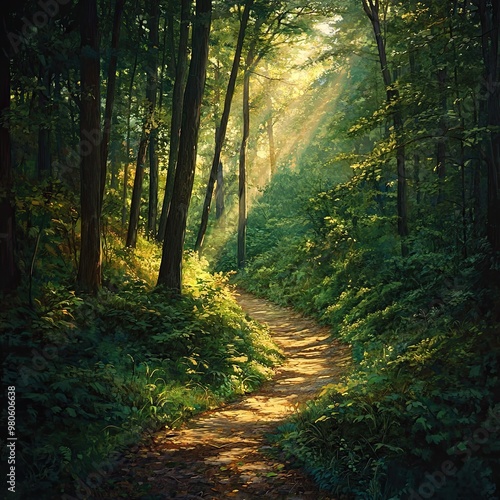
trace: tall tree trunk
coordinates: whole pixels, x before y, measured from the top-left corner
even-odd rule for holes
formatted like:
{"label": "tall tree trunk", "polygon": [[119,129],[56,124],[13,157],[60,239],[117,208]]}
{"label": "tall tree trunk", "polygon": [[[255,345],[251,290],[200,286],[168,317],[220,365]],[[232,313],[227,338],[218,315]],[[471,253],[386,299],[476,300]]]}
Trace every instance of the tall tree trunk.
{"label": "tall tree trunk", "polygon": [[104,196],[107,170],[107,163],[111,131],[116,84],[117,75],[118,47],[120,34],[121,22],[125,0],[116,0],[113,22],[109,64],[107,78],[106,99],[103,128],[103,136],[101,144],[101,184],[100,188],[101,204]]}
{"label": "tall tree trunk", "polygon": [[224,181],[223,164],[220,160],[219,165],[217,172],[217,179],[215,192],[216,202],[216,218],[217,220],[221,219],[224,215],[225,209]]}
{"label": "tall tree trunk", "polygon": [[255,38],[250,47],[246,58],[243,85],[243,129],[239,160],[239,187],[238,192],[239,210],[238,225],[237,248],[237,261],[239,270],[244,268],[246,263],[246,240],[247,218],[247,203],[246,164],[246,157],[250,127],[250,107],[249,103],[250,85],[250,72],[254,59]]}
{"label": "tall tree trunk", "polygon": [[[118,188],[118,174],[120,169],[119,165],[120,161],[118,153],[119,151],[120,144],[116,139],[110,143],[110,149],[109,153],[110,161],[110,172],[111,176],[110,183],[110,188],[116,191]],[[118,125],[117,124],[116,114],[112,121],[114,126]]]}
{"label": "tall tree trunk", "polygon": [[371,21],[376,41],[384,84],[386,88],[386,95],[387,103],[391,104],[396,145],[397,177],[397,204],[398,226],[398,233],[401,239],[401,252],[404,258],[408,253],[408,248],[405,240],[409,233],[408,226],[407,192],[405,147],[402,139],[403,127],[403,120],[402,113],[399,102],[399,90],[393,86],[388,66],[385,44],[381,29],[379,13],[380,4],[379,0],[362,0],[365,12]]}
{"label": "tall tree trunk", "polygon": [[[18,283],[18,272],[15,260],[15,207],[13,187],[10,134],[8,123],[4,122],[0,128],[0,270],[0,293],[14,290]],[[8,114],[10,106],[10,58],[8,54],[9,43],[2,33],[0,43],[0,118],[4,118],[4,115]],[[7,13],[3,10],[0,20],[2,26],[7,26]]]}
{"label": "tall tree trunk", "polygon": [[77,281],[80,288],[86,292],[96,293],[101,285],[101,251],[100,228],[101,202],[100,191],[101,180],[100,147],[101,136],[100,121],[100,73],[99,40],[97,8],[97,0],[80,0],[81,50],[80,60],[81,68],[81,86],[80,143],[81,169],[81,250]]}
{"label": "tall tree trunk", "polygon": [[[61,72],[56,71],[54,75],[54,98],[55,104],[56,116],[60,117],[61,104],[63,100],[61,92]],[[55,128],[56,150],[56,156],[58,164],[61,164],[63,161],[63,148],[62,127],[58,124]]]}
{"label": "tall tree trunk", "polygon": [[[38,179],[42,179],[51,176],[51,162],[50,139],[50,128],[48,124],[40,124],[38,132],[38,145],[37,160],[36,164],[37,168],[37,175]],[[40,114],[46,116],[48,109],[48,105],[50,97],[50,69],[41,63],[40,64],[39,84],[40,88],[38,92],[39,97],[38,101]]]}
{"label": "tall tree trunk", "polygon": [[268,117],[266,123],[266,129],[268,138],[269,148],[270,174],[270,180],[276,172],[276,153],[274,137],[273,124],[273,108],[272,97],[268,92],[267,97],[267,107]]}
{"label": "tall tree trunk", "polygon": [[214,186],[217,178],[217,171],[219,166],[222,149],[226,134],[232,100],[234,92],[245,35],[251,9],[255,0],[246,0],[245,5],[240,24],[239,32],[229,80],[225,98],[224,107],[216,140],[214,157],[212,163],[209,179],[207,185],[206,194],[202,211],[202,216],[195,246],[195,250],[200,251],[202,246],[207,227]]}
{"label": "tall tree trunk", "polygon": [[163,108],[164,92],[164,82],[166,78],[165,73],[166,68],[166,64],[167,51],[169,51],[169,48],[167,44],[168,26],[169,18],[173,17],[166,13],[164,16],[162,32],[163,33],[162,46],[162,56],[159,71],[160,75],[159,82],[158,94],[159,98],[158,107],[159,112],[161,112]]}
{"label": "tall tree trunk", "polygon": [[137,156],[136,169],[132,194],[130,213],[129,223],[126,241],[126,247],[135,248],[136,246],[141,204],[142,188],[143,184],[145,167],[147,158],[148,142],[149,144],[148,120],[146,119],[143,128]]}
{"label": "tall tree trunk", "polygon": [[[159,228],[157,236],[157,241],[163,241],[165,237],[166,224],[173,193],[175,174],[179,149],[182,115],[182,109],[187,68],[189,28],[190,0],[181,0],[181,15],[179,35],[178,57],[176,63],[174,59],[175,73],[175,77],[172,98],[172,109],[170,135],[170,147],[165,190],[159,224]],[[172,21],[169,25],[169,29],[173,31],[173,15]]]}
{"label": "tall tree trunk", "polygon": [[[155,105],[156,103],[156,84],[152,83],[154,75],[148,66],[147,77],[148,84],[146,91],[146,97],[147,103],[140,141],[138,149],[135,175],[131,201],[129,223],[126,241],[126,246],[132,248],[136,247],[141,205],[143,183],[147,158],[148,147],[153,126]],[[157,8],[157,1],[155,2]]]}
{"label": "tall tree trunk", "polygon": [[447,126],[445,115],[447,112],[446,86],[447,82],[447,70],[445,68],[437,70],[437,75],[438,89],[442,115],[439,121],[439,136],[436,147],[436,168],[438,176],[439,187],[438,188],[438,196],[437,200],[438,204],[442,203],[445,199],[444,190],[444,186],[446,174],[446,146],[445,137]]}
{"label": "tall tree trunk", "polygon": [[173,196],[167,220],[165,240],[157,285],[162,285],[176,293],[181,293],[182,271],[182,260],[188,210],[191,198],[194,179],[202,97],[204,90],[208,57],[209,37],[211,21],[212,0],[196,0],[196,17],[194,21],[192,39],[192,55],[184,98],[178,161],[176,170]]}
{"label": "tall tree trunk", "polygon": [[132,104],[133,86],[137,69],[139,48],[139,45],[136,50],[134,62],[131,74],[128,94],[127,111],[127,123],[126,146],[126,160],[124,168],[124,176],[122,198],[122,227],[125,226],[128,210],[127,211],[128,190],[129,168],[131,158],[130,154],[131,144],[131,110]]}
{"label": "tall tree trunk", "polygon": [[484,66],[483,89],[487,101],[487,112],[486,119],[487,125],[492,129],[485,141],[485,147],[484,156],[486,160],[488,175],[487,214],[487,237],[494,251],[500,251],[500,89],[499,66],[500,2],[496,0],[489,2],[485,0],[474,0],[478,7],[482,32],[482,47]]}
{"label": "tall tree trunk", "polygon": [[158,82],[158,58],[159,32],[159,0],[155,0],[150,3],[149,30],[149,39],[150,65],[148,69],[148,82],[147,99],[152,109],[152,116],[151,131],[149,143],[149,161],[150,169],[148,211],[147,232],[148,238],[156,235],[158,197],[158,158],[156,149],[157,145],[157,127],[154,115],[157,100]]}

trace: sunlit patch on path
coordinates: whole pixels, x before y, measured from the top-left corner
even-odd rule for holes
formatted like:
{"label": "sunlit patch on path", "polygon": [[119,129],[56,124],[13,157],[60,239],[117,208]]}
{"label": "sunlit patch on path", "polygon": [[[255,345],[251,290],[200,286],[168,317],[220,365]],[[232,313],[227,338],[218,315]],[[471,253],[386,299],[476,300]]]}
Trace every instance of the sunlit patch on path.
{"label": "sunlit patch on path", "polygon": [[271,446],[266,441],[266,434],[272,433],[280,423],[303,403],[312,398],[327,384],[338,381],[350,360],[350,350],[345,346],[328,340],[329,330],[287,309],[280,308],[244,292],[239,291],[236,297],[241,306],[252,318],[268,324],[274,338],[286,355],[286,362],[277,369],[274,379],[257,392],[239,401],[199,416],[179,431],[164,431],[157,434],[149,448],[139,448],[129,455],[128,460],[118,472],[124,478],[116,481],[112,490],[106,493],[107,498],[129,498],[162,499],[171,498],[184,499],[193,498],[218,499],[227,498],[246,499],[261,498],[284,499],[331,499],[335,498],[319,491],[302,470],[293,467],[284,459],[270,457]]}

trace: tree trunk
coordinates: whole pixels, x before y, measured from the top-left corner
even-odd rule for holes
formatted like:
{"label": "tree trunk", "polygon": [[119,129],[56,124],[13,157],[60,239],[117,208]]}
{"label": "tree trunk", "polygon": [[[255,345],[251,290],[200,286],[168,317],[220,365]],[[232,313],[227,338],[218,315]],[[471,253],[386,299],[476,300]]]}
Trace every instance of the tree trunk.
{"label": "tree trunk", "polygon": [[101,204],[104,196],[107,170],[107,163],[111,131],[115,94],[117,74],[118,48],[120,34],[121,20],[124,8],[125,0],[116,0],[113,22],[110,52],[110,59],[108,69],[106,95],[106,99],[103,128],[103,136],[101,144],[101,184],[100,188]]}
{"label": "tree trunk", "polygon": [[[0,128],[0,270],[0,292],[6,292],[14,290],[17,286],[19,276],[15,260],[15,206],[13,190],[10,132],[6,122]],[[8,41],[2,36],[0,47],[0,119],[9,112],[10,104],[10,59],[8,55]],[[0,18],[3,27],[7,24],[5,11]]]}
{"label": "tree trunk", "polygon": [[269,148],[270,174],[270,180],[276,172],[276,153],[274,137],[273,124],[273,107],[272,98],[269,92],[267,95],[267,109],[268,115],[266,123],[266,129],[268,138]]}
{"label": "tree trunk", "polygon": [[224,183],[223,164],[220,160],[219,165],[217,172],[217,180],[215,192],[216,202],[216,219],[218,220],[224,216],[225,208]]}
{"label": "tree trunk", "polygon": [[137,68],[139,47],[138,45],[136,52],[130,80],[128,95],[127,114],[127,124],[126,147],[126,160],[124,168],[124,176],[122,198],[122,227],[124,227],[126,222],[127,214],[128,182],[129,174],[130,156],[131,142],[130,138],[131,134],[131,110],[132,104],[133,86]]}
{"label": "tree trunk", "polygon": [[446,85],[447,83],[447,69],[439,69],[437,72],[437,78],[442,115],[439,121],[439,136],[436,147],[436,168],[439,182],[437,203],[440,204],[445,200],[444,190],[444,186],[446,174],[446,148],[445,137],[447,125],[445,115],[447,111]]}
{"label": "tree trunk", "polygon": [[139,145],[137,157],[136,170],[132,195],[130,213],[129,223],[126,241],[126,247],[135,248],[136,246],[141,204],[142,189],[144,177],[144,173],[147,156],[148,145],[149,141],[148,124],[146,123],[143,127],[141,138]]}
{"label": "tree trunk", "polygon": [[478,7],[482,32],[482,47],[484,66],[483,91],[487,100],[487,126],[491,127],[491,131],[485,141],[485,147],[484,156],[486,160],[488,176],[487,211],[487,237],[493,251],[500,252],[500,92],[499,69],[499,46],[500,2],[495,0],[490,3],[486,0],[474,0]]}
{"label": "tree trunk", "polygon": [[250,82],[250,69],[254,60],[253,52],[255,43],[252,43],[246,59],[243,87],[243,127],[242,140],[240,148],[239,163],[239,188],[238,192],[239,210],[238,225],[237,248],[237,256],[238,268],[241,269],[245,267],[246,259],[246,239],[247,217],[247,204],[246,193],[247,189],[246,182],[246,155],[250,130],[250,108],[249,104]]}
{"label": "tree trunk", "polygon": [[[40,124],[38,132],[38,145],[37,160],[36,164],[37,168],[37,176],[39,180],[51,176],[51,162],[50,139],[50,128],[48,124]],[[39,113],[47,117],[50,91],[50,70],[41,63],[40,64],[39,84],[40,88],[38,91]]]}
{"label": "tree trunk", "polygon": [[147,99],[150,104],[152,111],[152,118],[151,131],[149,143],[149,161],[150,169],[148,211],[147,233],[148,237],[156,235],[157,212],[158,200],[158,160],[156,148],[157,146],[157,126],[154,118],[154,114],[156,106],[158,85],[158,64],[159,26],[159,0],[155,0],[150,3],[149,32],[149,51],[151,55],[150,64],[148,71],[148,82]]}
{"label": "tree trunk", "polygon": [[206,232],[215,182],[217,178],[217,171],[219,167],[221,153],[226,134],[232,100],[234,92],[245,35],[250,13],[254,0],[247,0],[244,9],[240,25],[238,37],[229,80],[225,98],[224,107],[218,132],[216,139],[215,150],[209,178],[207,185],[206,194],[202,211],[202,216],[195,246],[195,251],[200,251],[203,244],[204,237]]}
{"label": "tree trunk", "polygon": [[[126,246],[132,248],[136,247],[141,205],[143,183],[147,158],[147,153],[154,121],[154,114],[156,102],[157,76],[151,67],[147,65],[147,77],[146,100],[147,102],[141,136],[137,156],[136,169],[131,202],[129,223],[126,241]],[[151,7],[149,26],[149,31],[150,43],[153,45],[157,43],[158,33],[154,34],[154,26],[158,27],[158,0],[155,0]]]}
{"label": "tree trunk", "polygon": [[171,205],[167,219],[165,239],[158,281],[158,285],[162,285],[176,293],[181,293],[182,271],[182,260],[188,210],[190,202],[194,179],[201,107],[205,83],[211,20],[212,0],[196,0],[196,16],[193,27],[192,42],[192,55],[184,98],[178,161],[175,176],[174,190]]}
{"label": "tree trunk", "polygon": [[[182,116],[182,109],[184,94],[188,52],[189,24],[190,0],[182,0],[181,5],[181,16],[179,36],[178,56],[175,64],[175,76],[172,100],[172,109],[170,135],[170,147],[165,190],[157,237],[157,241],[163,241],[165,237],[166,224],[172,198],[179,146]],[[169,23],[171,28],[173,23]]]}
{"label": "tree trunk", "polygon": [[100,73],[99,38],[97,8],[97,0],[80,0],[81,50],[80,60],[81,68],[81,103],[80,126],[81,188],[81,250],[77,281],[80,288],[85,292],[96,293],[101,285],[101,252],[100,229],[101,202],[100,191],[101,180],[100,147],[101,136],[100,121]]}
{"label": "tree trunk", "polygon": [[386,88],[387,103],[392,105],[392,112],[396,146],[397,176],[397,203],[398,225],[398,233],[401,239],[401,253],[404,258],[408,253],[408,249],[405,240],[409,233],[408,226],[407,194],[406,167],[405,148],[402,137],[403,129],[403,118],[399,103],[399,90],[393,86],[388,66],[385,45],[381,30],[379,12],[379,0],[362,0],[365,12],[371,21],[377,45],[380,63],[384,84]]}

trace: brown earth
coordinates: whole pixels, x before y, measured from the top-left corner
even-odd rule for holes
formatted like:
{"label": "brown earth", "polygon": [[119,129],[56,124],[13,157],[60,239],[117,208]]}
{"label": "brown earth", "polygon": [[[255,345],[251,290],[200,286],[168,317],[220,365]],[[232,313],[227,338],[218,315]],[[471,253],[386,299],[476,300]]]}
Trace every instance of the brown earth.
{"label": "brown earth", "polygon": [[258,391],[235,402],[202,414],[188,423],[179,431],[161,431],[154,436],[149,446],[137,447],[128,454],[119,471],[115,472],[106,490],[99,498],[186,499],[201,498],[215,500],[228,498],[241,499],[335,499],[320,491],[304,471],[296,467],[277,452],[266,440],[266,434],[272,433],[280,423],[307,401],[315,397],[324,385],[338,381],[350,361],[350,351],[347,346],[328,340],[329,330],[288,309],[284,309],[239,290],[235,295],[240,305],[252,318],[269,325],[273,338],[286,355],[286,362],[276,370],[275,377]]}

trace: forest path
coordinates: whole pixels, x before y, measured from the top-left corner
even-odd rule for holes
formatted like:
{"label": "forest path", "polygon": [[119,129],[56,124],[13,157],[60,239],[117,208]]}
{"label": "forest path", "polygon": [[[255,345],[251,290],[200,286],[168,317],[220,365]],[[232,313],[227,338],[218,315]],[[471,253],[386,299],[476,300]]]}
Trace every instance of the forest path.
{"label": "forest path", "polygon": [[241,499],[334,499],[320,491],[301,469],[295,468],[282,457],[271,456],[272,447],[266,441],[265,435],[270,433],[302,403],[313,398],[324,385],[339,380],[350,360],[350,351],[347,346],[328,340],[329,329],[288,309],[281,308],[239,290],[235,295],[240,306],[254,319],[268,324],[274,339],[282,349],[286,357],[284,364],[277,368],[275,377],[259,390],[235,402],[205,413],[190,421],[179,431],[162,431],[156,434],[151,445],[142,447],[127,456],[127,460],[116,474],[113,489],[106,492],[106,498],[179,499],[201,498],[215,500],[228,498]]}

